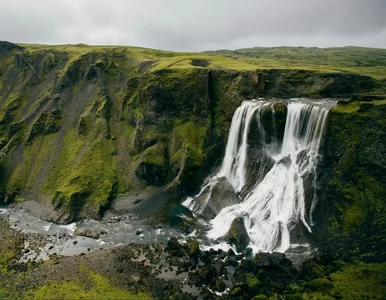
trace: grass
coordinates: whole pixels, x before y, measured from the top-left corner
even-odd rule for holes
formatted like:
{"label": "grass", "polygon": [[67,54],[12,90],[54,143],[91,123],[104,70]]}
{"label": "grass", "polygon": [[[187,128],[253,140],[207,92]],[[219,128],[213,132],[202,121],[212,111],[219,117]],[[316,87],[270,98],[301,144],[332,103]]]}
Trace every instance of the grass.
{"label": "grass", "polygon": [[52,281],[47,285],[39,288],[35,290],[27,291],[22,298],[29,299],[66,299],[70,300],[77,299],[134,299],[152,299],[150,295],[141,292],[137,293],[132,293],[122,288],[115,286],[106,278],[97,273],[81,268],[83,272],[87,277],[85,282],[74,279],[67,281]]}
{"label": "grass", "polygon": [[386,49],[381,49],[357,47],[324,48],[286,47],[275,47],[269,48],[258,47],[235,50],[236,51],[224,50],[206,52],[206,54],[227,56],[236,60],[244,60],[249,63],[260,66],[266,66],[283,68],[285,66],[291,69],[302,69],[333,72],[347,72],[370,76],[378,79],[382,79],[386,78]]}
{"label": "grass", "polygon": [[358,101],[342,102],[340,103],[335,107],[333,109],[334,112],[345,113],[352,113],[356,112],[360,109],[360,105],[363,104],[370,103],[376,106],[381,105],[385,105],[386,103],[386,99],[382,99],[384,100],[372,100],[371,102],[365,101]]}
{"label": "grass", "polygon": [[133,58],[139,63],[145,61],[153,61],[157,62],[150,68],[150,71],[155,71],[163,69],[185,69],[200,68],[202,67],[192,65],[192,60],[195,59],[205,60],[209,62],[208,68],[220,68],[236,70],[279,69],[296,69],[309,70],[321,72],[339,72],[360,74],[369,76],[378,79],[386,79],[386,49],[379,49],[356,47],[326,48],[282,47],[241,49],[233,51],[229,50],[222,50],[199,53],[179,52],[174,52],[135,47],[111,46],[91,46],[82,44],[76,45],[55,45],[57,46],[43,45],[21,44],[27,51],[32,52],[44,50],[54,50],[68,53],[70,59],[69,64],[81,56],[91,52],[120,51]]}

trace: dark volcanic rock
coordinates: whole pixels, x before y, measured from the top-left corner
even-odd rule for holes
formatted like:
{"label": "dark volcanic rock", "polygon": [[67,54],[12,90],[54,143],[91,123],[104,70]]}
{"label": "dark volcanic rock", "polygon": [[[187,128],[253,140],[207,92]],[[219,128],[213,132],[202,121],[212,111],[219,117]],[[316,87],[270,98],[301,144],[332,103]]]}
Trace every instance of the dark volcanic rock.
{"label": "dark volcanic rock", "polygon": [[222,176],[215,185],[211,191],[209,187],[199,196],[195,200],[194,211],[197,211],[199,214],[208,219],[212,219],[225,207],[240,203],[240,200],[237,196],[232,186],[226,178]]}
{"label": "dark volcanic rock", "polygon": [[239,252],[243,252],[246,248],[248,245],[250,241],[250,239],[244,225],[244,220],[242,217],[238,217],[233,221],[230,228],[225,236],[224,236],[226,240],[230,243],[235,245],[237,251]]}

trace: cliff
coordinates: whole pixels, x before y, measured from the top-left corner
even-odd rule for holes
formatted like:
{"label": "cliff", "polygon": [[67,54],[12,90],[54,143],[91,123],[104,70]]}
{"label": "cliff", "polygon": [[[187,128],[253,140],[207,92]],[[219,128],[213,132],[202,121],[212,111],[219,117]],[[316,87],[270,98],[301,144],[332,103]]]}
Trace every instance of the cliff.
{"label": "cliff", "polygon": [[[174,53],[148,49],[125,47],[91,47],[83,45],[51,46],[21,45],[0,42],[0,201],[4,203],[15,201],[35,200],[52,210],[51,218],[59,222],[67,222],[86,217],[99,218],[110,207],[113,200],[140,194],[151,196],[162,194],[166,202],[179,201],[183,195],[196,192],[206,175],[221,162],[232,115],[243,100],[261,97],[310,97],[357,98],[359,102],[338,105],[329,118],[322,165],[320,200],[321,213],[316,218],[322,224],[319,235],[333,234],[342,241],[355,235],[359,242],[368,232],[369,225],[374,234],[365,238],[370,241],[376,239],[376,247],[381,247],[379,233],[384,236],[383,227],[385,174],[383,161],[385,156],[384,116],[385,110],[383,96],[377,96],[385,93],[385,80],[379,76],[363,75],[347,71],[321,70],[315,67],[294,68],[291,64],[273,68],[249,59],[194,53]],[[366,252],[361,247],[372,248],[373,244],[360,244],[359,251]],[[162,201],[157,207],[161,209],[166,203]]]}

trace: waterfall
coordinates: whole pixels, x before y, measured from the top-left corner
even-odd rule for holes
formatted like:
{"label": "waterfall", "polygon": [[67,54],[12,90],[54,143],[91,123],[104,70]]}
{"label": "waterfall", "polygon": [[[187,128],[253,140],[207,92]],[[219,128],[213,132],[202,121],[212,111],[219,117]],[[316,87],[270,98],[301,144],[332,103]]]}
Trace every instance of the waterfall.
{"label": "waterfall", "polygon": [[[311,216],[316,200],[315,194],[316,186],[316,168],[319,157],[319,149],[329,109],[336,103],[330,100],[310,101],[302,99],[296,99],[289,101],[279,101],[259,100],[245,101],[236,111],[233,117],[230,130],[224,158],[218,172],[209,178],[202,191],[191,203],[189,207],[199,216],[209,205],[216,214],[209,222],[210,227],[207,233],[207,237],[212,240],[221,239],[228,231],[234,218],[243,217],[246,230],[249,236],[250,242],[249,246],[257,252],[262,251],[278,251],[283,252],[291,247],[290,233],[296,226],[300,226],[305,230],[311,232],[312,220]],[[259,141],[260,150],[272,161],[270,169],[265,172],[260,170],[252,181],[256,183],[250,187],[246,186],[248,177],[247,166],[253,158],[248,157],[248,138],[250,134]],[[226,202],[221,199],[216,199],[212,192],[218,183],[220,178],[225,178],[229,181],[240,201]],[[274,104],[279,102],[286,103],[287,113],[284,134],[281,142],[277,137]],[[262,114],[267,109],[271,110],[273,132],[268,144]],[[257,132],[251,133],[251,125],[252,120],[256,121]],[[204,200],[199,200],[202,193],[206,193]],[[305,210],[308,202],[309,211]],[[314,193],[306,193],[310,189]],[[219,202],[224,204],[219,208]]]}
{"label": "waterfall", "polygon": [[[234,188],[236,192],[240,192],[245,183],[245,165],[247,157],[247,141],[249,128],[253,116],[257,110],[260,112],[262,108],[267,106],[271,103],[260,101],[245,101],[236,111],[233,117],[232,121],[227,145],[225,154],[222,165],[218,174],[217,177],[226,177]],[[263,130],[259,122],[260,131],[262,134]]]}

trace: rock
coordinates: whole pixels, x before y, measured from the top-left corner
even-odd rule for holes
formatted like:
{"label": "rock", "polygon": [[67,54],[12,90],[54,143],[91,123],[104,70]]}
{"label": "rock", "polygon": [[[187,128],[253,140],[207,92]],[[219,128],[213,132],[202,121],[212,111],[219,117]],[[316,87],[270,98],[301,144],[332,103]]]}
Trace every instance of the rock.
{"label": "rock", "polygon": [[226,285],[224,281],[222,280],[217,280],[216,283],[216,289],[218,292],[222,292],[225,291]]}
{"label": "rock", "polygon": [[258,293],[260,286],[260,282],[258,278],[252,274],[251,273],[247,273],[246,275],[247,285],[247,291],[250,295],[254,295],[257,293]]}
{"label": "rock", "polygon": [[75,233],[77,236],[82,236],[95,239],[98,239],[100,235],[100,232],[97,231],[92,229],[87,229],[89,228],[84,229],[80,228],[82,229],[78,229]]}
{"label": "rock", "polygon": [[286,259],[284,253],[274,252],[270,254],[268,258],[272,266],[277,266],[281,264]]}
{"label": "rock", "polygon": [[168,249],[171,250],[178,250],[180,247],[180,245],[178,241],[175,237],[171,237],[168,242],[167,245]]}
{"label": "rock", "polygon": [[195,240],[194,240],[189,243],[189,256],[192,257],[198,257],[200,249],[199,248],[199,243]]}
{"label": "rock", "polygon": [[254,250],[250,247],[247,247],[244,252],[245,253],[243,253],[245,257],[247,257],[251,255],[253,251]]}
{"label": "rock", "polygon": [[250,271],[254,270],[253,269],[253,262],[251,260],[247,259],[242,259],[240,265],[243,269]]}
{"label": "rock", "polygon": [[242,295],[242,291],[240,287],[237,287],[233,289],[230,294],[232,296],[238,296]]}
{"label": "rock", "polygon": [[198,257],[195,257],[193,256],[189,258],[189,265],[193,267],[194,268],[196,268],[198,264]]}
{"label": "rock", "polygon": [[202,283],[206,284],[210,284],[216,276],[216,271],[214,267],[210,265],[208,265],[200,270],[199,275],[199,281]]}
{"label": "rock", "polygon": [[196,228],[195,221],[193,214],[190,210],[190,209],[182,205],[177,205],[171,210],[170,224],[175,227],[178,227],[183,233],[188,234],[192,233],[195,229]]}
{"label": "rock", "polygon": [[278,162],[281,163],[285,166],[286,166],[287,169],[289,169],[292,163],[292,161],[289,155],[284,157]]}
{"label": "rock", "polygon": [[267,253],[260,253],[255,255],[254,260],[253,262],[256,267],[269,267],[270,265],[270,261]]}
{"label": "rock", "polygon": [[143,232],[144,231],[140,228],[136,230],[136,235],[141,235]]}
{"label": "rock", "polygon": [[250,239],[244,225],[244,219],[241,217],[237,217],[239,218],[234,219],[232,223],[230,228],[227,233],[224,237],[227,242],[231,244],[235,245],[237,253],[238,252],[243,252],[246,248],[248,245],[250,241]]}
{"label": "rock", "polygon": [[260,286],[261,284],[259,280],[254,274],[244,270],[238,267],[233,276],[233,277],[232,281],[235,287],[240,287],[243,292],[247,293],[251,296],[255,295],[259,292]]}
{"label": "rock", "polygon": [[212,219],[225,207],[240,203],[240,198],[236,194],[232,186],[229,182],[226,177],[221,177],[212,189],[211,191],[209,187],[199,196],[195,200],[193,210],[202,216],[208,219]]}

